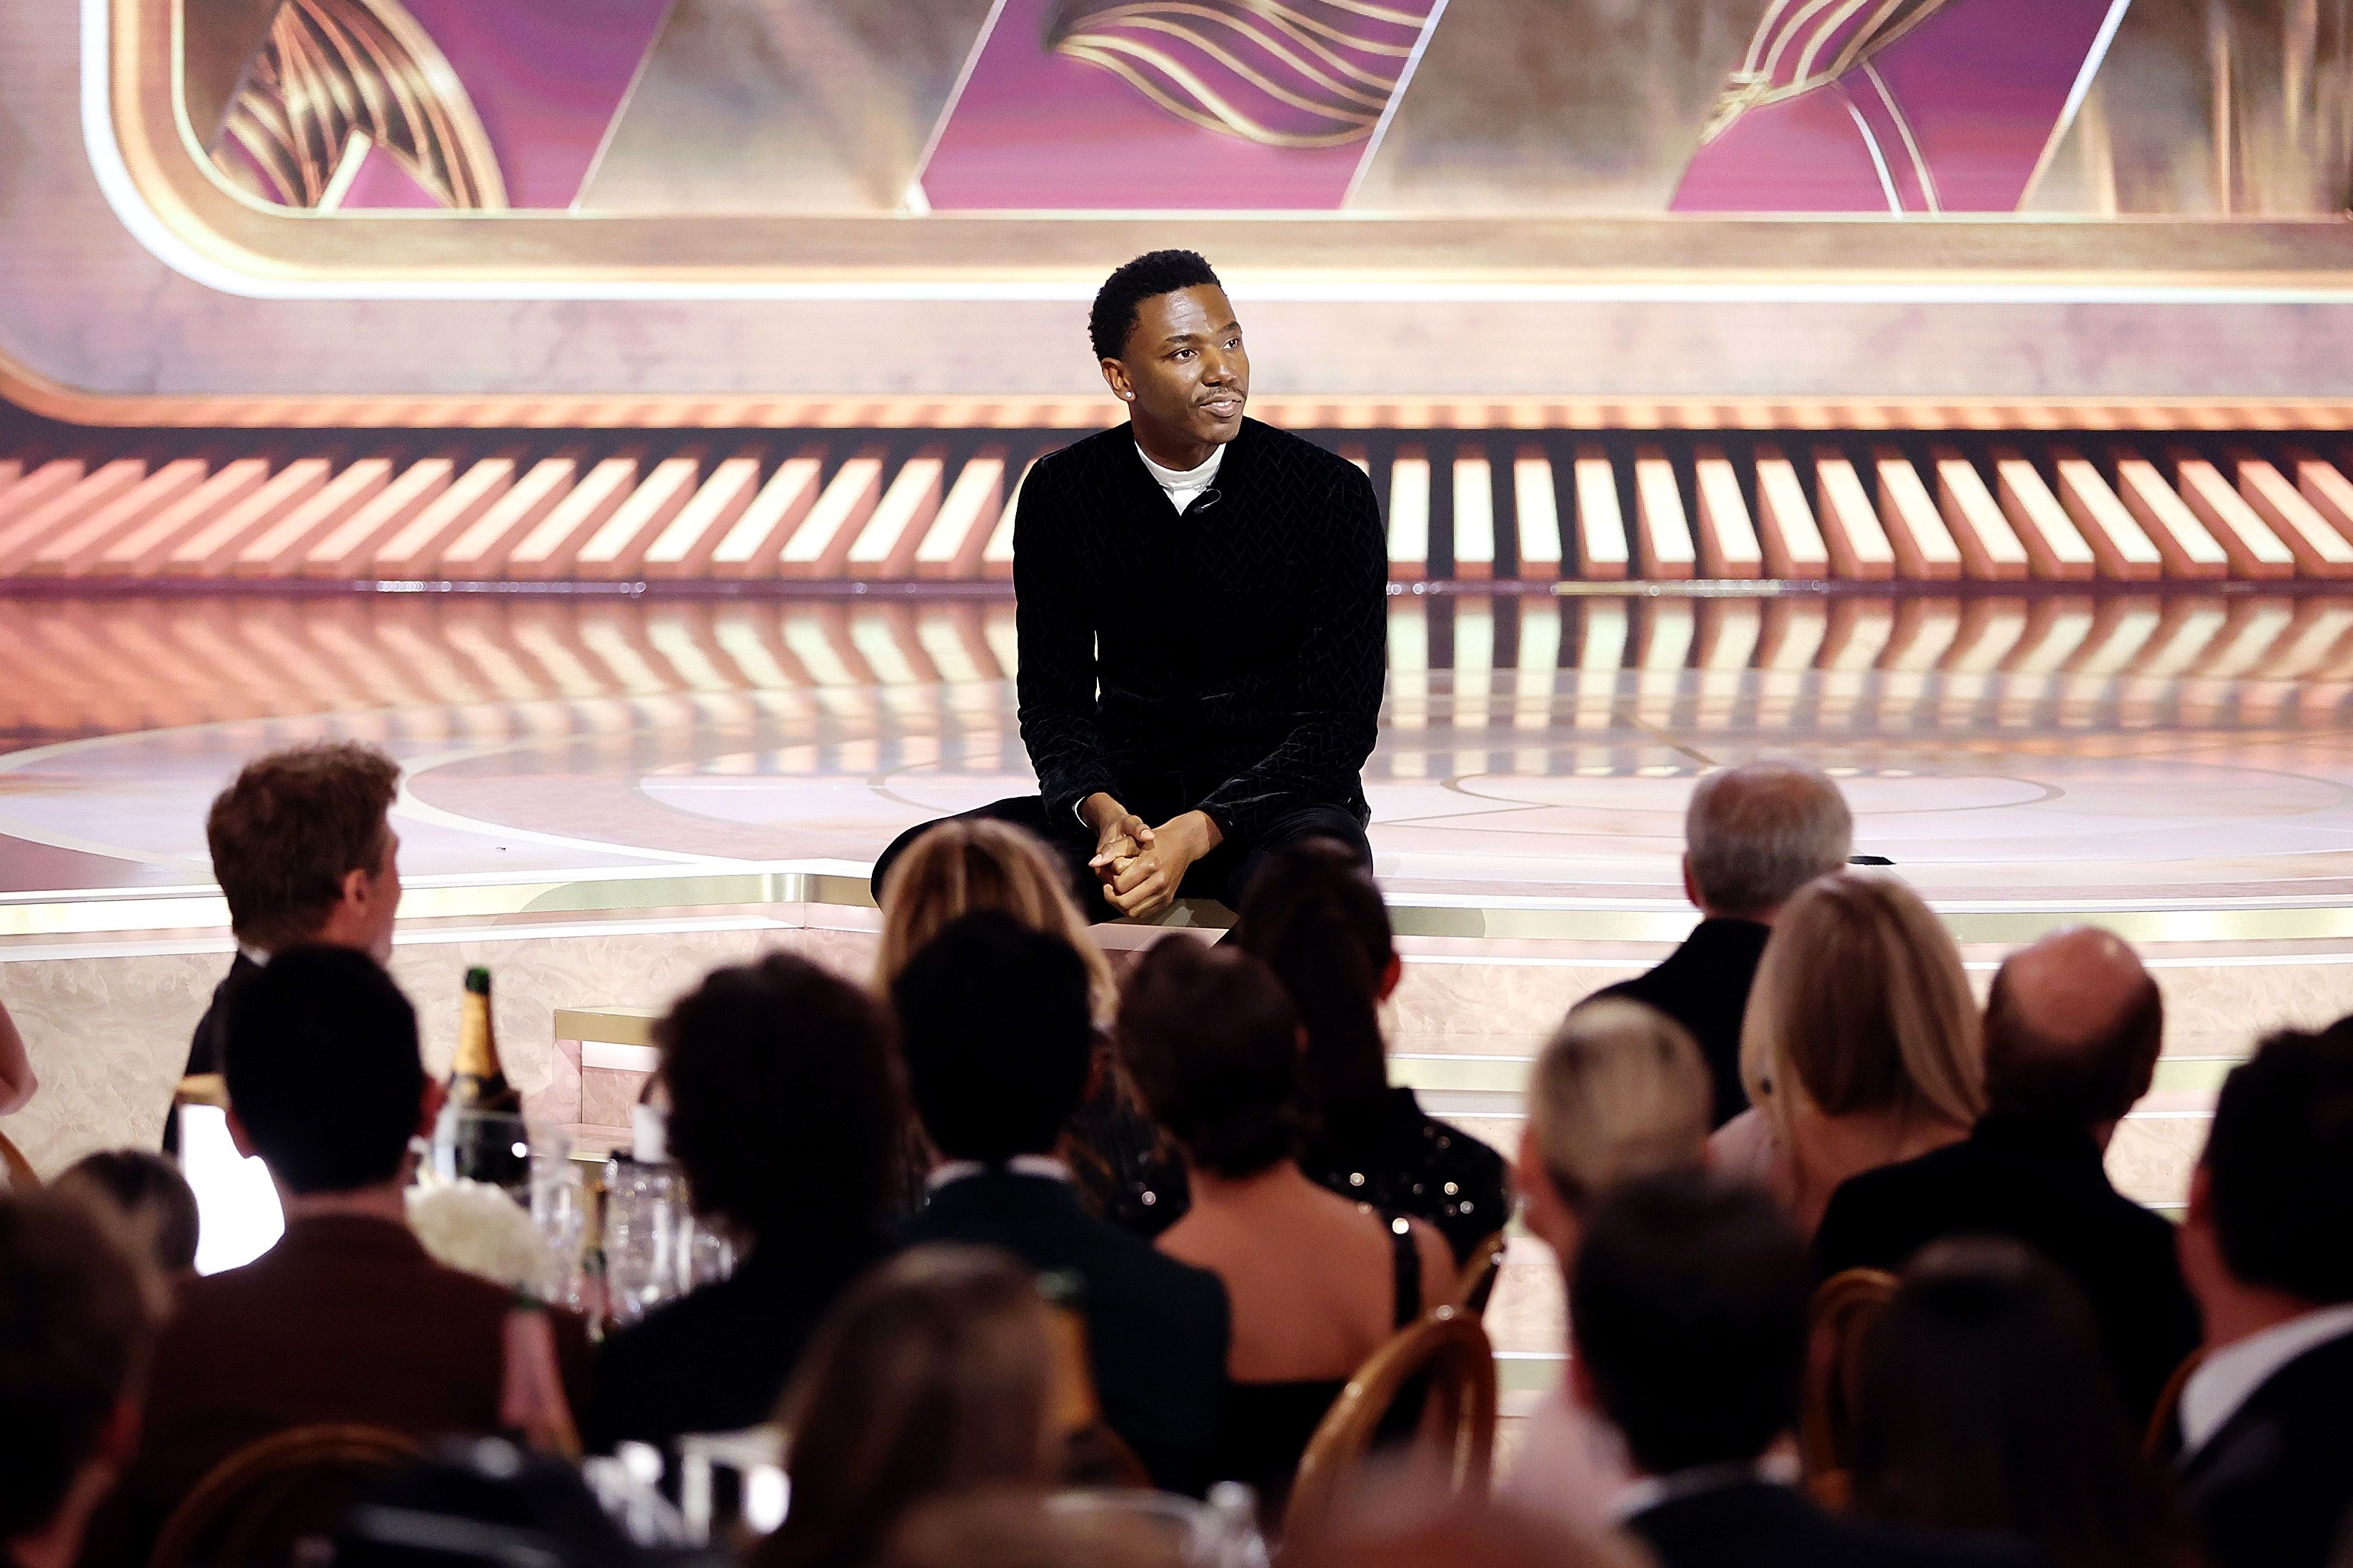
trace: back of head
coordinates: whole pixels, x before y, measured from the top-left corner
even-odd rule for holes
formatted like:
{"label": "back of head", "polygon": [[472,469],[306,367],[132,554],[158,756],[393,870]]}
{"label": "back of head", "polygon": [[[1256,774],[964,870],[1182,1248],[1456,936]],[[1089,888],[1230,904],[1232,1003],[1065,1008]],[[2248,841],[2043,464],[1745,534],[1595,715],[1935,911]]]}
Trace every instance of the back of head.
{"label": "back of head", "polygon": [[1651,1475],[1755,1458],[1795,1423],[1811,1285],[1804,1248],[1783,1210],[1761,1190],[1701,1171],[1677,1171],[1634,1178],[1611,1188],[1588,1216],[1571,1277],[1572,1341],[1604,1412],[1623,1436],[1636,1466]]}
{"label": "back of head", "polygon": [[153,1275],[112,1230],[102,1212],[61,1194],[29,1192],[0,1194],[0,1544],[32,1534],[50,1523],[65,1502],[78,1470],[95,1456],[110,1422],[123,1403],[135,1398],[160,1317],[160,1298]]}
{"label": "back of head", "polygon": [[52,1186],[61,1192],[101,1201],[114,1210],[151,1261],[167,1275],[193,1271],[199,1238],[199,1213],[193,1191],[174,1163],[149,1150],[127,1149],[92,1152],[61,1173]]}
{"label": "back of head", "polygon": [[240,942],[269,952],[311,940],[341,895],[343,879],[353,870],[376,871],[387,848],[385,816],[396,798],[400,769],[380,750],[353,742],[303,746],[266,755],[248,763],[211,806],[206,830],[214,870],[230,910],[232,928]]}
{"label": "back of head", "polygon": [[1374,1135],[1387,1105],[1389,1084],[1378,1016],[1379,994],[1386,970],[1395,956],[1391,924],[1385,902],[1369,872],[1347,847],[1333,839],[1310,838],[1271,856],[1251,881],[1233,934],[1235,943],[1264,963],[1284,987],[1308,1036],[1302,1068],[1301,1100],[1310,1138],[1339,1153]]}
{"label": "back of head", "polygon": [[1953,939],[1915,892],[1894,877],[1841,871],[1809,883],[1783,906],[1757,971],[1742,1030],[1742,1075],[1751,1098],[1786,1127],[1801,1101],[1830,1116],[1880,1112],[1924,1116],[1967,1127],[1983,1108],[1980,1021]]}
{"label": "back of head", "polygon": [[1686,809],[1686,864],[1702,908],[1713,916],[1765,920],[1808,882],[1844,866],[1852,850],[1852,816],[1832,781],[1816,770],[1782,762],[1756,762],[1706,774],[1694,788]]}
{"label": "back of head", "polygon": [[1183,1531],[1152,1510],[1168,1501],[1159,1494],[1113,1491],[1066,1492],[1051,1499],[1026,1489],[1007,1489],[938,1500],[912,1511],[888,1541],[877,1568],[1185,1568],[1191,1563]]}
{"label": "back of head", "polygon": [[2052,1562],[2092,1568],[2129,1568],[2177,1559],[2159,1489],[2138,1456],[2088,1307],[2073,1283],[2037,1255],[2011,1241],[1973,1237],[1933,1245],[1905,1269],[1900,1288],[1870,1332],[1855,1419],[1852,1473],[1855,1510],[1866,1518],[1918,1528],[2011,1534],[2043,1548]]}
{"label": "back of head", "polygon": [[2046,937],[2007,959],[1994,978],[1984,1016],[1984,1072],[1989,1110],[2086,1128],[2115,1122],[2147,1090],[2161,1047],[2164,1015],[2159,990],[2129,946],[2111,933],[2079,926]]}
{"label": "back of head", "polygon": [[902,1114],[897,1066],[882,1009],[866,991],[796,955],[776,953],[752,964],[718,969],[676,1002],[655,1028],[670,1103],[668,1147],[685,1173],[698,1213],[723,1216],[760,1241],[871,1235],[884,1226],[893,1194]]}
{"label": "back of head", "polygon": [[1216,274],[1203,256],[1190,250],[1166,249],[1144,254],[1117,268],[1102,284],[1091,308],[1089,326],[1091,346],[1098,360],[1122,358],[1128,337],[1137,323],[1138,307],[1147,300],[1194,287],[1221,287]]}
{"label": "back of head", "polygon": [[952,921],[968,913],[995,910],[1008,914],[1024,927],[1064,937],[1087,964],[1097,1017],[1107,1018],[1115,1000],[1116,985],[1109,967],[1070,895],[1061,867],[1041,841],[1015,826],[983,818],[952,818],[934,825],[911,844],[892,867],[881,896],[882,927],[877,966],[877,984],[887,990],[912,957]]}
{"label": "back of head", "polygon": [[231,1111],[275,1177],[296,1194],[347,1192],[396,1180],[417,1125],[426,1085],[414,1011],[390,976],[365,954],[338,947],[297,947],[284,950],[233,993],[224,1032],[224,1068]]}
{"label": "back of head", "polygon": [[1183,937],[1167,937],[1149,950],[1129,976],[1119,1013],[1117,1034],[1121,1061],[1155,1122],[1180,1145],[1193,1168],[1235,1180],[1264,1171],[1297,1152],[1298,1017],[1273,975],[1253,956],[1222,947],[1212,948]]}
{"label": "back of head", "polygon": [[2211,1220],[2222,1260],[2235,1279],[2323,1305],[2353,1300],[2353,1018],[2317,1033],[2281,1032],[2266,1038],[2253,1058],[2232,1071],[2221,1092],[2201,1163],[2208,1181]]}
{"label": "back of head", "polygon": [[1624,1178],[1699,1165],[1708,1134],[1712,1102],[1711,1081],[1696,1045],[1680,1025],[1650,1006],[1629,1000],[1604,997],[1572,1008],[1538,1056],[1528,1088],[1527,1116],[1547,1174],[1563,1203],[1582,1213],[1602,1191]]}
{"label": "back of head", "polygon": [[910,960],[891,986],[912,1101],[934,1149],[950,1159],[998,1163],[1051,1151],[1086,1089],[1095,1046],[1086,970],[1076,951],[1064,939],[1029,928],[1001,911],[981,911],[954,920]]}
{"label": "back of head", "polygon": [[869,1563],[892,1527],[919,1502],[993,1486],[1044,1484],[1051,1475],[1052,1352],[1050,1310],[1027,1270],[1008,1255],[977,1248],[923,1246],[902,1254],[849,1289],[816,1335],[783,1400],[778,1420],[790,1435],[787,1465],[793,1504],[781,1529],[762,1546],[754,1561],[777,1567]]}

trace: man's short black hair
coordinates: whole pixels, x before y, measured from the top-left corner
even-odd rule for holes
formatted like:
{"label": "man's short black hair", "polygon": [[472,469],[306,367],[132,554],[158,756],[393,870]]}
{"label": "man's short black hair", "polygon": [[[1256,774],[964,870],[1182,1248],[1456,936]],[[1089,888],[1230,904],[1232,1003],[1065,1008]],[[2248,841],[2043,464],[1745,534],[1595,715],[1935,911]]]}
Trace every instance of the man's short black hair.
{"label": "man's short black hair", "polygon": [[1575,1261],[1570,1292],[1573,1342],[1605,1413],[1622,1433],[1637,1466],[1651,1476],[1756,1458],[1797,1419],[1811,1285],[1804,1247],[1780,1207],[1759,1189],[1710,1173],[1685,1170],[1632,1178],[1609,1190],[1594,1211]]}
{"label": "man's short black hair", "polygon": [[910,960],[892,985],[911,1096],[921,1123],[939,1154],[951,1159],[1001,1163],[1017,1155],[1050,1153],[1085,1093],[1095,1046],[1087,970],[1078,952],[1062,938],[1029,929],[1002,911],[987,910],[953,921]]}
{"label": "man's short black hair", "polygon": [[396,1179],[417,1122],[426,1081],[413,1007],[388,974],[364,952],[340,947],[303,946],[281,951],[233,993],[224,1035],[224,1069],[230,1105],[257,1152],[280,1182],[298,1194],[349,1192]]}
{"label": "man's short black hair", "polygon": [[1121,359],[1127,339],[1137,324],[1140,304],[1151,299],[1194,287],[1223,288],[1218,277],[1205,258],[1191,250],[1166,249],[1142,255],[1115,269],[1099,289],[1091,310],[1089,328],[1092,348],[1098,359]]}
{"label": "man's short black hair", "polygon": [[896,1065],[884,1011],[870,992],[797,955],[773,952],[753,964],[718,968],[675,1003],[655,1029],[670,1098],[669,1150],[685,1173],[697,1212],[725,1216],[765,1246],[841,1237],[862,1238],[881,1231],[897,1188],[904,1121]]}
{"label": "man's short black hair", "polygon": [[2236,1279],[2327,1305],[2353,1300],[2353,1017],[2316,1033],[2284,1031],[2268,1037],[2252,1058],[2231,1072],[2221,1092],[2201,1163],[2208,1173],[2212,1220],[2222,1260]]}

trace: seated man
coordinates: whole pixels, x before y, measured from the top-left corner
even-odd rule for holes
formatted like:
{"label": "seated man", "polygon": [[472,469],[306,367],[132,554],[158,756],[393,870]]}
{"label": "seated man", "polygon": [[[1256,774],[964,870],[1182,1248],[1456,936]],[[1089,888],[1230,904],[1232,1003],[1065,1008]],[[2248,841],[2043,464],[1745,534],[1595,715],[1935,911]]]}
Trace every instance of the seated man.
{"label": "seated man", "polygon": [[1807,882],[1845,866],[1852,846],[1852,818],[1834,783],[1813,769],[1779,762],[1754,762],[1705,775],[1694,787],[1687,806],[1683,876],[1685,892],[1704,918],[1674,952],[1647,973],[1599,993],[1644,1003],[1668,1015],[1691,1034],[1707,1064],[1714,1089],[1710,1127],[1719,1127],[1748,1107],[1739,1068],[1739,1040],[1747,999],[1777,910]]}
{"label": "seated man", "polygon": [[[170,1509],[217,1462],[246,1444],[289,1426],[357,1422],[417,1436],[495,1433],[512,1425],[502,1406],[511,1290],[432,1262],[406,1226],[402,1192],[410,1140],[425,1122],[431,1091],[418,1052],[415,1015],[404,995],[371,956],[346,948],[301,947],[282,951],[232,993],[223,1039],[231,1133],[240,1150],[262,1159],[278,1188],[287,1222],[283,1238],[250,1265],[188,1282],[157,1351],[140,1457],[120,1489],[108,1562],[137,1562]],[[573,1409],[586,1388],[586,1340],[577,1317],[559,1312],[554,1327]]]}
{"label": "seated man", "polygon": [[2181,1489],[2213,1568],[2316,1568],[2346,1562],[2337,1552],[2353,1521],[2353,1018],[2318,1034],[2275,1034],[2225,1080],[2179,1239],[2184,1274],[2205,1318],[2207,1356],[2183,1386],[2178,1408]]}
{"label": "seated man", "polygon": [[[1219,899],[1232,908],[1267,852],[1310,837],[1334,837],[1369,864],[1361,769],[1374,744],[1385,675],[1386,544],[1378,508],[1366,475],[1336,454],[1244,416],[1250,367],[1232,304],[1201,256],[1176,250],[1150,253],[1117,268],[1098,292],[1090,318],[1092,346],[1107,385],[1126,405],[1130,420],[1039,459],[1022,484],[1014,543],[1018,646],[1018,722],[1040,789],[967,814],[1014,822],[1058,849],[1082,910],[1092,919],[1154,917],[1181,894]],[[904,833],[879,859],[872,881],[878,903],[892,863],[923,829]]]}
{"label": "seated man", "polygon": [[137,1447],[140,1388],[164,1303],[159,1283],[92,1208],[69,1197],[34,1193],[0,1196],[0,1560],[16,1568],[69,1568],[78,1560],[87,1523]]}
{"label": "seated man", "polygon": [[[218,1037],[227,994],[281,947],[312,943],[352,948],[388,963],[401,887],[396,861],[398,841],[386,818],[398,789],[400,768],[380,751],[353,742],[301,746],[250,761],[213,803],[206,822],[206,844],[228,909],[238,952],[195,1032],[185,1072],[194,1074],[221,1071]],[[177,1129],[166,1127],[166,1146],[173,1146]]]}
{"label": "seated man", "polygon": [[1636,1479],[1620,1492],[1613,1510],[1665,1568],[1989,1568],[2038,1562],[2024,1550],[1852,1524],[1825,1514],[1788,1484],[1796,1466],[1779,1454],[1797,1421],[1810,1291],[1804,1250],[1785,1213],[1762,1191],[1694,1171],[1632,1177],[1604,1196],[1589,1218],[1571,1275],[1572,1390],[1622,1434]]}
{"label": "seated man", "polygon": [[2078,926],[2048,935],[2009,957],[1994,980],[1985,1016],[1984,1071],[1988,1110],[1966,1141],[1851,1178],[1833,1194],[1814,1245],[1820,1276],[1860,1266],[1896,1270],[1929,1241],[1971,1233],[2003,1235],[2038,1249],[2074,1279],[2093,1309],[2126,1407],[2145,1422],[2169,1375],[2199,1341],[2198,1320],[2176,1259],[2172,1225],[2115,1191],[2101,1159],[2124,1113],[2149,1089],[2162,1040],[2163,1009],[2158,990],[2128,945],[2106,931]]}
{"label": "seated man", "polygon": [[1039,1270],[1073,1275],[1082,1291],[1093,1373],[1105,1418],[1166,1489],[1198,1491],[1221,1412],[1229,1333],[1229,1300],[1216,1277],[1170,1259],[1139,1238],[1085,1212],[1055,1151],[1061,1129],[1084,1095],[1095,1053],[1086,969],[1070,944],[991,910],[960,917],[913,958],[892,985],[912,1100],[939,1161],[930,1175],[931,1198],[903,1231],[907,1243],[959,1242],[1002,1247]]}

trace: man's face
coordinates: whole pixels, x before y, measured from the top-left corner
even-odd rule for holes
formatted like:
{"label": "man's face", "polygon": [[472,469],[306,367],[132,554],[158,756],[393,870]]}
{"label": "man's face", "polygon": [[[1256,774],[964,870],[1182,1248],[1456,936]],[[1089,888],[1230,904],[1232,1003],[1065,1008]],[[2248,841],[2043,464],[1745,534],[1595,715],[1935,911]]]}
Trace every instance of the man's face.
{"label": "man's face", "polygon": [[1220,288],[1201,285],[1144,300],[1120,358],[1101,362],[1108,384],[1129,404],[1143,434],[1160,437],[1163,446],[1219,446],[1233,439],[1240,430],[1248,395],[1249,363],[1232,307]]}

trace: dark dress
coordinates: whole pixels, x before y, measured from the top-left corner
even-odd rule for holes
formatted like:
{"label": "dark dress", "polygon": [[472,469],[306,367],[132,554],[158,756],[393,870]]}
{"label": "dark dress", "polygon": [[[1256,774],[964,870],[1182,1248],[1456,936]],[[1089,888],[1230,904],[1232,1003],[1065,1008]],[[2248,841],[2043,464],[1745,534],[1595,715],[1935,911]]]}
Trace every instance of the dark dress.
{"label": "dark dress", "polygon": [[1672,1497],[1628,1517],[1623,1527],[1647,1547],[1662,1568],[2050,1568],[2040,1552],[1999,1538],[1951,1536],[1901,1531],[1830,1516],[1791,1489],[1757,1480],[1744,1480]]}
{"label": "dark dress", "polygon": [[[1211,1456],[1209,1474],[1213,1479],[1245,1481],[1257,1491],[1263,1519],[1279,1520],[1303,1452],[1333,1404],[1346,1386],[1347,1379],[1318,1379],[1262,1383],[1235,1383],[1229,1385],[1224,1415]],[[1395,1220],[1390,1226],[1394,1326],[1401,1331],[1419,1317],[1422,1292],[1421,1257],[1409,1227]],[[1382,1441],[1409,1433],[1419,1416],[1419,1399],[1401,1398],[1381,1428]]]}
{"label": "dark dress", "polygon": [[1643,1002],[1676,1020],[1694,1037],[1709,1070],[1713,1091],[1712,1126],[1719,1127],[1747,1108],[1748,1100],[1739,1072],[1739,1042],[1746,1002],[1771,928],[1746,920],[1713,918],[1701,921],[1672,954],[1644,974],[1596,994]]}
{"label": "dark dress", "polygon": [[684,1435],[735,1431],[773,1419],[782,1392],[817,1326],[845,1288],[889,1251],[879,1234],[815,1245],[781,1240],[756,1247],[730,1277],[682,1295],[606,1339],[598,1358],[593,1392],[582,1426],[585,1446],[600,1454],[628,1439],[665,1445]]}

